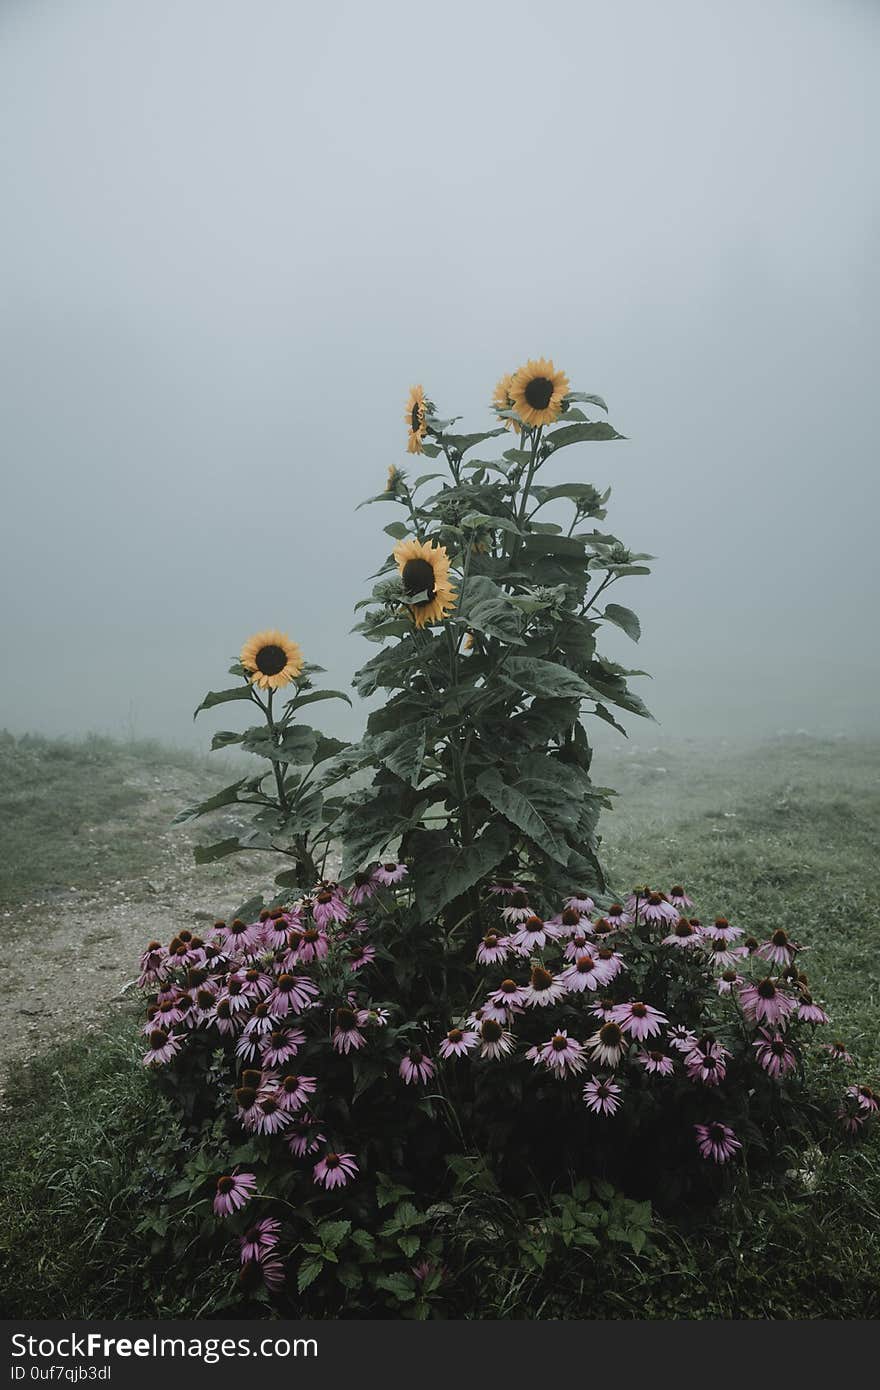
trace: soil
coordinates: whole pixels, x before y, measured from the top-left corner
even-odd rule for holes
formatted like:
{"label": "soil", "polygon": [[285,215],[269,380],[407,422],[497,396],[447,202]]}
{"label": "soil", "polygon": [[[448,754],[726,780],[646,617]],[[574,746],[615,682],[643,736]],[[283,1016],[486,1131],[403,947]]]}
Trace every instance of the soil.
{"label": "soil", "polygon": [[[130,771],[125,782],[143,794],[125,818],[130,829],[132,820],[156,843],[158,866],[150,876],[99,883],[93,889],[57,888],[16,907],[0,910],[0,940],[15,942],[15,950],[7,950],[0,978],[0,1108],[3,1102],[3,1078],[15,1064],[70,1038],[99,1034],[113,1017],[123,1012],[136,1016],[139,1000],[136,984],[139,957],[149,939],[167,941],[183,927],[202,931],[219,917],[231,917],[238,906],[259,892],[271,898],[273,876],[285,862],[267,853],[238,854],[209,865],[195,865],[192,845],[227,838],[244,829],[248,822],[234,812],[179,826],[170,825],[175,815],[217,789],[204,772],[165,767]],[[329,873],[339,867],[329,862]]]}

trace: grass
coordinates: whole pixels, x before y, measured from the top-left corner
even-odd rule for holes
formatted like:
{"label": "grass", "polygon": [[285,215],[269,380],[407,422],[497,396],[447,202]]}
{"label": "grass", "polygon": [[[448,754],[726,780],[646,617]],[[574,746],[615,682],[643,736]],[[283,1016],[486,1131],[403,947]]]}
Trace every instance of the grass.
{"label": "grass", "polygon": [[154,774],[161,768],[200,772],[207,764],[198,755],[169,749],[152,742],[119,743],[96,735],[81,741],[52,740],[30,735],[19,738],[0,730],[0,905],[12,904],[71,887],[92,889],[104,881],[150,874],[160,859],[156,835],[169,818],[150,806],[149,794]]}
{"label": "grass", "polygon": [[[877,943],[880,902],[873,861],[880,796],[880,744],[791,739],[754,747],[675,746],[597,758],[596,777],[621,789],[620,808],[605,818],[606,856],[615,886],[622,890],[647,878],[682,879],[707,913],[718,911],[756,931],[781,924],[811,948],[803,957],[815,995],[830,1006],[838,1032],[863,1061],[860,1076],[875,1081],[880,1061],[876,1032],[880,960]],[[99,1043],[73,1043],[13,1075],[10,1086],[11,1120],[0,1129],[0,1282],[7,1316],[197,1316],[207,1288],[175,1279],[173,1269],[157,1266],[153,1239],[135,1229],[152,1193],[158,1157],[168,1140],[169,1120],[137,1063],[133,1024],[122,1021]],[[799,1157],[783,1182],[750,1190],[744,1179],[708,1220],[660,1224],[651,1255],[618,1262],[612,1276],[572,1266],[551,1290],[517,1264],[515,1232],[499,1244],[478,1316],[657,1318],[863,1318],[880,1316],[880,1136],[876,1132],[861,1146]],[[132,864],[140,864],[141,849],[131,846]],[[112,782],[112,762],[99,775]]]}

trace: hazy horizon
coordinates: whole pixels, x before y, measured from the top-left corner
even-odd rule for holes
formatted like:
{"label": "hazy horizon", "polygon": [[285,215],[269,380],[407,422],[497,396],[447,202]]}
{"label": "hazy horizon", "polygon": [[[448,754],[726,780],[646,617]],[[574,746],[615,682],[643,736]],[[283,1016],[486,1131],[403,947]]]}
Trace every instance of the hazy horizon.
{"label": "hazy horizon", "polygon": [[[636,743],[670,735],[878,733],[875,536],[879,497],[875,434],[880,188],[874,150],[879,111],[880,12],[859,0],[704,3],[562,3],[547,17],[522,3],[448,4],[440,15],[399,3],[326,5],[154,0],[148,5],[0,0],[0,162],[7,206],[0,232],[0,412],[3,464],[0,728],[56,734],[95,731],[205,746],[230,710],[190,719],[204,691],[228,684],[227,667],[248,634],[275,625],[289,632],[339,689],[376,649],[348,629],[386,551],[393,508],[354,508],[383,487],[388,464],[407,466],[402,411],[409,384],[422,381],[443,414],[464,414],[467,429],[491,427],[487,405],[497,378],[530,356],[552,356],[578,389],[601,393],[625,442],[568,449],[553,471],[613,488],[606,528],[657,558],[652,577],[621,582],[612,596],[641,615],[641,644],[611,631],[606,654],[654,675],[636,684],[661,726],[625,719]],[[356,734],[366,707],[323,706],[316,720],[335,733]]]}

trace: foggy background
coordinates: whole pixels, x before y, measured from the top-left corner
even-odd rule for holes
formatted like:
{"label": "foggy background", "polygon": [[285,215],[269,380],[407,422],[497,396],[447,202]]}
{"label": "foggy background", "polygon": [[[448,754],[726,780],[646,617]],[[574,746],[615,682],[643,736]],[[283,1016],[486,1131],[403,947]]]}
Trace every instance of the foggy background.
{"label": "foggy background", "polygon": [[[381,529],[397,510],[354,506],[383,487],[388,464],[408,465],[402,412],[410,383],[421,382],[444,414],[463,413],[467,430],[491,427],[487,405],[497,378],[531,356],[552,356],[577,389],[602,393],[626,442],[566,449],[551,473],[613,486],[607,529],[659,557],[652,578],[624,580],[610,595],[642,616],[640,647],[610,631],[605,653],[654,673],[636,684],[668,734],[868,732],[876,728],[878,172],[880,7],[865,0],[568,2],[544,9],[516,1],[304,5],[300,0],[0,0],[0,436],[2,443],[0,727],[56,733],[95,731],[207,745],[212,729],[237,723],[227,708],[191,721],[191,711],[254,630],[282,627],[341,689],[376,648],[350,632],[353,607],[390,546]],[[355,735],[364,715],[327,704],[315,722]]]}

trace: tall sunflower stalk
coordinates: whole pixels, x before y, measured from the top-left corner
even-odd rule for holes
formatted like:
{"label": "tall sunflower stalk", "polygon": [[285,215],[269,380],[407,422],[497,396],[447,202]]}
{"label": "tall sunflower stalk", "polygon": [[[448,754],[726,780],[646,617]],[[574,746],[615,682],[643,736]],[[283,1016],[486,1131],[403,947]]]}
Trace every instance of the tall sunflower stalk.
{"label": "tall sunflower stalk", "polygon": [[[350,798],[335,828],[344,846],[343,878],[385,854],[397,854],[409,862],[413,887],[412,924],[440,917],[448,928],[479,915],[477,885],[488,876],[528,881],[545,894],[604,888],[596,822],[611,793],[590,781],[592,750],[582,718],[589,713],[620,729],[614,710],[647,715],[643,702],[626,684],[634,673],[599,655],[596,635],[609,622],[639,640],[639,622],[632,610],[606,601],[607,590],[625,576],[647,574],[646,555],[632,553],[615,537],[588,525],[605,519],[609,492],[586,482],[544,481],[559,450],[574,444],[623,438],[596,412],[608,413],[602,398],[570,390],[568,377],[542,358],[501,379],[493,396],[496,426],[470,435],[456,432],[457,418],[442,419],[421,386],[412,387],[405,411],[408,453],[436,461],[440,468],[414,477],[392,466],[385,490],[368,501],[396,503],[406,515],[383,528],[396,545],[379,572],[356,629],[381,648],[354,677],[359,695],[387,692],[386,704],[368,717],[366,735],[350,756],[374,771],[372,785]],[[512,445],[491,459],[483,445],[512,433]]]}

